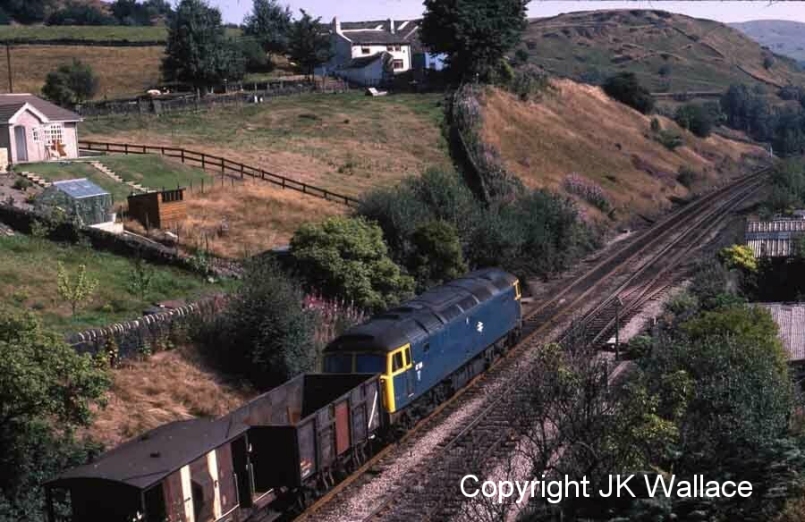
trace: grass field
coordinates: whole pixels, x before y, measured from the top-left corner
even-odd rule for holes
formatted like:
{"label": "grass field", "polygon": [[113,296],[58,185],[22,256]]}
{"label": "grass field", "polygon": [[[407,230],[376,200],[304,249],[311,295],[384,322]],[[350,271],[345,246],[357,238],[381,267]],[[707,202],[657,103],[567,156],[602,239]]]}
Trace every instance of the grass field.
{"label": "grass field", "polygon": [[[145,307],[151,303],[171,299],[191,299],[227,288],[229,283],[210,284],[201,277],[191,273],[168,267],[154,267],[154,277],[145,304],[127,291],[133,268],[132,260],[77,245],[55,243],[18,234],[12,237],[0,237],[0,303],[13,309],[30,311],[41,317],[44,324],[58,331],[65,333],[104,325],[121,320],[138,318]],[[89,302],[72,317],[70,306],[59,297],[57,286],[58,262],[63,263],[67,271],[74,277],[81,263],[87,266],[87,274],[99,282],[97,289]]]}
{"label": "grass field", "polygon": [[[699,173],[699,180],[692,189],[701,190],[751,167],[753,163],[744,160],[743,154],[764,156],[762,149],[716,136],[700,139],[680,129],[670,119],[659,117],[662,129],[682,135],[684,145],[670,151],[655,140],[650,130],[650,118],[608,98],[600,88],[575,83],[569,80],[554,81],[555,90],[538,103],[523,103],[510,94],[497,90],[490,90],[484,100],[484,140],[499,150],[506,166],[531,187],[546,187],[560,190],[567,175],[577,173],[602,187],[611,203],[621,215],[636,212],[651,216],[670,206],[672,197],[685,197],[689,191],[675,180],[679,170],[683,165]],[[589,205],[588,214],[597,216],[598,210]]]}
{"label": "grass field", "polygon": [[216,417],[232,411],[257,394],[252,389],[226,380],[217,372],[206,365],[194,349],[186,347],[159,353],[144,361],[126,361],[121,368],[111,370],[112,386],[107,395],[108,403],[106,408],[98,410],[92,426],[86,431],[89,436],[110,448],[168,422],[199,417]]}
{"label": "grass field", "polygon": [[[97,160],[112,170],[125,181],[131,181],[153,189],[170,188],[200,184],[202,179],[209,181],[213,177],[206,172],[157,155],[109,155],[97,157]],[[111,193],[116,202],[123,202],[131,192],[131,188],[123,183],[118,183],[85,162],[61,162],[57,163],[39,163],[25,165],[24,170],[35,173],[50,181],[80,178],[87,178]]]}
{"label": "grass field", "polygon": [[264,104],[217,108],[204,112],[167,114],[158,118],[146,115],[136,115],[87,121],[82,128],[82,136],[89,140],[128,142],[182,147],[223,156],[343,194],[357,196],[374,187],[392,184],[407,176],[418,173],[430,166],[449,166],[450,161],[441,126],[443,121],[442,94],[406,94],[372,99],[358,92],[333,95],[309,94],[274,99]]}
{"label": "grass field", "polygon": [[156,41],[165,42],[167,38],[167,30],[165,26],[142,27],[114,26],[77,26],[8,25],[0,27],[0,41],[27,40],[31,41],[40,40],[57,40],[62,39],[96,41],[105,41],[152,42]]}
{"label": "grass field", "polygon": [[732,83],[763,84],[768,85],[805,84],[805,75],[790,60],[778,59],[767,69],[764,65],[765,51],[757,43],[738,31],[717,22],[658,11],[635,10],[572,13],[531,21],[524,37],[524,47],[529,49],[530,60],[557,75],[600,82],[607,76],[622,71],[633,71],[651,91],[664,92],[725,90]]}
{"label": "grass field", "polygon": [[[163,46],[135,47],[56,46],[36,45],[13,46],[11,51],[12,75],[14,92],[40,93],[48,73],[62,65],[69,64],[75,58],[91,66],[100,79],[100,83],[96,99],[115,98],[143,94],[148,88],[158,84],[160,79],[160,66],[164,53]],[[8,62],[4,59],[0,61],[0,92],[8,93]]]}

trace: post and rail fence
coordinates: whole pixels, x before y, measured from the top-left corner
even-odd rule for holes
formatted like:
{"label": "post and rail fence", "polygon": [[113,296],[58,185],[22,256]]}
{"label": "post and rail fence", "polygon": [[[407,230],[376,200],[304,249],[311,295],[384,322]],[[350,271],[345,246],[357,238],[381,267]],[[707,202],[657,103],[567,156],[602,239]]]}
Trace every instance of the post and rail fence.
{"label": "post and rail fence", "polygon": [[294,190],[305,194],[353,207],[360,203],[357,198],[340,194],[255,167],[251,166],[222,157],[176,147],[123,143],[115,143],[80,140],[79,145],[80,150],[105,153],[130,154],[158,154],[163,156],[180,160],[184,164],[201,167],[202,169],[219,173],[222,178],[226,175],[244,180],[247,176],[254,180],[260,179],[286,189]]}

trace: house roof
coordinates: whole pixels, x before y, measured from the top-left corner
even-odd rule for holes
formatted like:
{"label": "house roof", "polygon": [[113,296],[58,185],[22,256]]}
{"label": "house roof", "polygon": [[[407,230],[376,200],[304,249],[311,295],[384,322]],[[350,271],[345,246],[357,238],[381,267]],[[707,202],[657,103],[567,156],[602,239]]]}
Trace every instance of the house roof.
{"label": "house roof", "polygon": [[396,44],[413,45],[418,44],[415,37],[420,23],[420,20],[404,20],[400,21],[385,20],[381,21],[347,22],[340,23],[343,35],[357,45],[385,45]]}
{"label": "house roof", "polygon": [[68,470],[49,483],[56,486],[70,480],[93,479],[121,482],[142,490],[149,488],[177,470],[225,443],[234,436],[229,431],[229,422],[221,420],[194,419],[174,422],[161,426],[135,439],[121,445],[103,454],[94,462]]}
{"label": "house roof", "polygon": [[345,67],[347,69],[360,69],[366,67],[371,64],[379,60],[384,59],[388,59],[392,56],[387,52],[381,52],[369,56],[365,56],[352,59]]}
{"label": "house roof", "polygon": [[0,123],[7,123],[27,104],[32,107],[47,118],[51,122],[73,122],[82,121],[81,116],[73,112],[31,94],[0,94]]}
{"label": "house roof", "polygon": [[767,303],[760,305],[769,311],[778,327],[780,339],[788,355],[789,362],[805,361],[805,303]]}
{"label": "house roof", "polygon": [[75,199],[80,199],[108,195],[108,192],[92,182],[84,178],[71,180],[59,181],[53,183],[53,186]]}

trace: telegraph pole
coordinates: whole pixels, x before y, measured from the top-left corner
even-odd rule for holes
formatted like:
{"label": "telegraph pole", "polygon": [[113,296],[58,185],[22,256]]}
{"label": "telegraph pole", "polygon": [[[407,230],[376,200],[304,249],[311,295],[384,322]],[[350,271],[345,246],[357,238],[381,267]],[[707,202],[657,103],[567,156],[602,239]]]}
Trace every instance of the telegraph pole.
{"label": "telegraph pole", "polygon": [[6,43],[7,59],[7,63],[8,77],[9,93],[13,93],[13,81],[12,68],[11,59],[10,44]]}

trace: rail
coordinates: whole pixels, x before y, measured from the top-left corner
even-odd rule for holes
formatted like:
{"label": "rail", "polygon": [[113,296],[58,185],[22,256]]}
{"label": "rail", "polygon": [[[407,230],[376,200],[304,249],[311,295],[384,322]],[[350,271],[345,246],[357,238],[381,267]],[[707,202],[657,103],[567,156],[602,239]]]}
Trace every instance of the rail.
{"label": "rail", "polygon": [[242,180],[247,176],[255,180],[260,179],[286,189],[294,190],[305,194],[353,207],[359,203],[358,199],[337,193],[283,176],[269,172],[264,169],[247,165],[223,157],[180,148],[154,145],[89,141],[81,140],[78,149],[96,152],[126,154],[159,154],[166,157],[178,159],[184,164],[188,163],[206,170],[218,172],[223,176],[227,174],[238,177]]}

